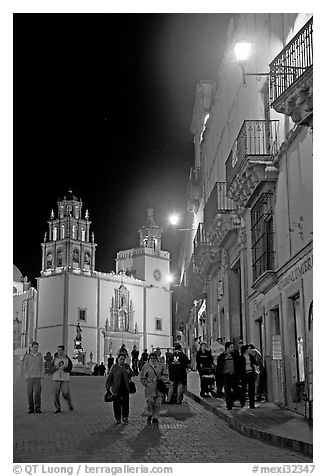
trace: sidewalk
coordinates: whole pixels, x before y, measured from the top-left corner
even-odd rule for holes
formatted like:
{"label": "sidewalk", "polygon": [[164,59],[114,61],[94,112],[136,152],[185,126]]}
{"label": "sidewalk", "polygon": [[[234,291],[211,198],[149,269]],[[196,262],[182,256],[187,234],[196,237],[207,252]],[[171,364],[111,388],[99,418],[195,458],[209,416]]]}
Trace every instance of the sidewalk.
{"label": "sidewalk", "polygon": [[226,409],[224,399],[220,398],[200,398],[200,384],[198,372],[189,372],[188,377],[186,394],[194,400],[200,403],[207,409],[227,421],[230,427],[250,437],[259,439],[268,443],[302,452],[307,455],[312,457],[313,453],[313,431],[312,427],[304,417],[294,412],[279,407],[275,404],[270,402],[257,402],[255,409],[250,409],[247,404],[243,409],[238,401],[232,411]]}

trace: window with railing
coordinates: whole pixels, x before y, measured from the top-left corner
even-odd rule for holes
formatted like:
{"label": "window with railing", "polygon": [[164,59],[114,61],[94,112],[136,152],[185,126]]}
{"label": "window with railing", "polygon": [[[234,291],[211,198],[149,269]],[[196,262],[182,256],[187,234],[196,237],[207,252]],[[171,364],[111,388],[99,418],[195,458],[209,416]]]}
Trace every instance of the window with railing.
{"label": "window with railing", "polygon": [[272,102],[276,101],[281,95],[284,92],[308,70],[313,67],[313,18],[311,18],[304,26],[285,47],[279,54],[270,64],[270,80],[271,96]]}
{"label": "window with railing", "polygon": [[275,254],[274,249],[274,234],[273,211],[273,206],[272,202],[273,198],[273,193],[263,193],[252,209],[251,214],[252,261],[253,275],[253,281],[259,278],[265,271],[274,269]]}

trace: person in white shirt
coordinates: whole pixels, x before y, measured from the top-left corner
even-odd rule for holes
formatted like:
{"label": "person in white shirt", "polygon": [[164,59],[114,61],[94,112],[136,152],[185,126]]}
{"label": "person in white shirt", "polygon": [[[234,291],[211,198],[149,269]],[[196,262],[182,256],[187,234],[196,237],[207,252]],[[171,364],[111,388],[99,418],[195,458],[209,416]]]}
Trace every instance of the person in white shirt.
{"label": "person in white shirt", "polygon": [[38,353],[39,344],[35,341],[31,343],[30,351],[25,354],[22,363],[22,376],[26,378],[27,385],[28,413],[42,413],[41,408],[41,380],[44,376],[45,368],[43,356],[39,351]]}
{"label": "person in white shirt", "polygon": [[217,362],[218,356],[224,352],[225,348],[223,344],[223,340],[222,338],[218,338],[217,340],[212,342],[211,347],[211,353],[212,351],[214,369],[216,384],[216,392],[217,396],[222,396],[223,383],[223,379],[218,376],[217,371]]}
{"label": "person in white shirt", "polygon": [[59,345],[53,361],[54,371],[52,380],[53,382],[54,404],[56,408],[55,413],[61,413],[60,394],[61,392],[63,397],[67,402],[69,406],[69,410],[72,411],[73,407],[71,399],[70,386],[70,373],[72,369],[72,363],[71,359],[67,356],[65,352],[65,348],[63,345]]}

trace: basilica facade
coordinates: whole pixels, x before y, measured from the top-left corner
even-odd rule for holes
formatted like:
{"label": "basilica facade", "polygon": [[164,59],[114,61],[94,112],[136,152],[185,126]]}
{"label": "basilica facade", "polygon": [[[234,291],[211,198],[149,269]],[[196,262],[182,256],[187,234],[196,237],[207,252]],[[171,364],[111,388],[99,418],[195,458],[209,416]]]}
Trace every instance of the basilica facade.
{"label": "basilica facade", "polygon": [[141,351],[144,347],[150,350],[158,346],[164,349],[172,345],[171,291],[167,280],[170,268],[170,253],[161,250],[161,240],[162,230],[156,225],[152,209],[147,209],[147,221],[139,230],[139,247],[118,252],[116,259],[116,272],[106,273],[96,271],[95,261],[96,245],[94,235],[90,230],[91,223],[88,210],[82,213],[82,202],[70,190],[64,198],[58,201],[57,215],[52,210],[42,245],[42,269],[37,286],[36,338],[43,353],[56,351],[57,345],[63,344],[76,365],[85,365],[88,361],[105,362],[109,353],[115,354],[122,344],[126,344],[129,354],[135,344]]}

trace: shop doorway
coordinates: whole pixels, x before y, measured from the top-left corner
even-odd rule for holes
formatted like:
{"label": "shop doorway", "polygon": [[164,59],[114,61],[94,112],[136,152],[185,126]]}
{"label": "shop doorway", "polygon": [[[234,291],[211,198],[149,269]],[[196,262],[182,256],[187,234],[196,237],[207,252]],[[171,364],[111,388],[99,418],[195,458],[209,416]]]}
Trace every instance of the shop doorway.
{"label": "shop doorway", "polygon": [[284,369],[283,355],[282,351],[281,330],[279,307],[270,310],[271,336],[271,357],[270,366],[271,374],[268,380],[269,386],[269,395],[271,393],[272,401],[276,402],[283,406],[285,403],[285,392]]}
{"label": "shop doorway", "polygon": [[290,322],[289,336],[290,340],[290,348],[292,359],[292,398],[294,409],[303,414],[305,410],[305,386],[306,382],[305,361],[305,353],[304,330],[301,298],[300,294],[297,294],[290,299],[290,316],[292,313],[292,322]]}

